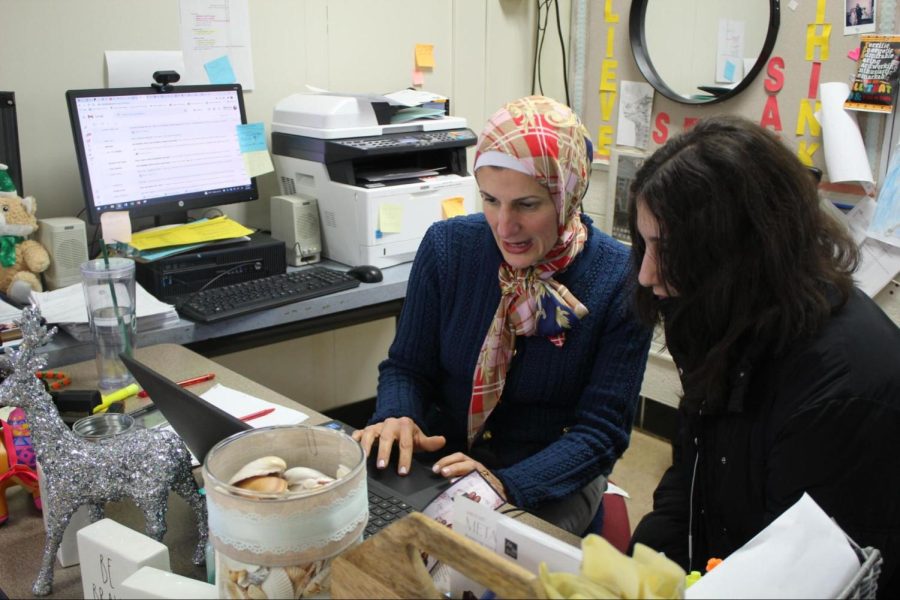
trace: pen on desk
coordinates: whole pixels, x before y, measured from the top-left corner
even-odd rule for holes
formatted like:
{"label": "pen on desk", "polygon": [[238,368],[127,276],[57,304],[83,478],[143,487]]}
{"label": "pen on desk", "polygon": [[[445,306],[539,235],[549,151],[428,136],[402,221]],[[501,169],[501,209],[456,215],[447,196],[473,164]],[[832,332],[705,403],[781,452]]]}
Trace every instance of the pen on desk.
{"label": "pen on desk", "polygon": [[[181,387],[186,387],[211,380],[215,378],[215,373],[208,373],[203,375],[202,375],[177,382],[177,385]],[[138,393],[138,397],[144,398],[148,397],[148,393],[144,390],[142,390]]]}
{"label": "pen on desk", "polygon": [[243,416],[238,419],[245,422],[254,419],[265,416],[274,412],[275,408],[273,407],[269,407]]}

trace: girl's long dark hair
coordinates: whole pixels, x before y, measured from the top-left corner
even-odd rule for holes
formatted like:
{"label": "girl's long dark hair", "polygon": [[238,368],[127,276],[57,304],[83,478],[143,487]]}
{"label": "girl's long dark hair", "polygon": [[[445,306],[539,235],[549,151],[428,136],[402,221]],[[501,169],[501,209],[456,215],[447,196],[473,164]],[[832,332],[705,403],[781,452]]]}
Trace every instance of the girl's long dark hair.
{"label": "girl's long dark hair", "polygon": [[636,305],[640,317],[649,324],[659,322],[663,310],[667,344],[684,370],[685,395],[683,401],[688,409],[720,407],[725,400],[729,372],[748,343],[764,343],[776,355],[792,342],[815,332],[830,315],[835,292],[845,302],[853,286],[852,274],[858,263],[858,250],[842,225],[820,207],[815,181],[805,167],[774,134],[743,118],[713,116],[666,143],[643,164],[631,186],[629,211],[633,262],[638,271],[646,248],[636,225],[637,204],[642,203],[659,222],[658,258],[661,277],[678,296],[663,305],[647,287],[636,290]]}

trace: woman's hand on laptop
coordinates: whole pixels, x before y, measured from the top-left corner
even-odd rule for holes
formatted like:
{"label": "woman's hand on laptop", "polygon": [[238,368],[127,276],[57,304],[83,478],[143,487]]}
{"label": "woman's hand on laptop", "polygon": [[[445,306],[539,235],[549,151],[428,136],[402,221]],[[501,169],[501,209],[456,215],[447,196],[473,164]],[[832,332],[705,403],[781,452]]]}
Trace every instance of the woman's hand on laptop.
{"label": "woman's hand on laptop", "polygon": [[409,473],[413,452],[418,451],[432,452],[444,447],[447,439],[443,436],[427,436],[415,422],[408,416],[398,418],[389,418],[382,422],[370,425],[353,433],[352,437],[362,445],[364,451],[368,457],[376,439],[378,442],[376,467],[380,469],[387,468],[393,444],[397,442],[399,449],[398,472],[401,476]]}

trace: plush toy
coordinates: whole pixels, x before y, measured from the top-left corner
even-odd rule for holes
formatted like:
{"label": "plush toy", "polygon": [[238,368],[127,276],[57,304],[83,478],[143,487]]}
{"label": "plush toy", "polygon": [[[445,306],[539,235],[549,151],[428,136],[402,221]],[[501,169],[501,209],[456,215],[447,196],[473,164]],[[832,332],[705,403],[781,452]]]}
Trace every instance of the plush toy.
{"label": "plush toy", "polygon": [[39,274],[50,266],[50,257],[45,247],[37,241],[25,239],[39,228],[35,217],[36,203],[33,197],[20,198],[6,171],[6,165],[0,165],[0,291],[12,297],[26,297],[30,290],[43,291]]}

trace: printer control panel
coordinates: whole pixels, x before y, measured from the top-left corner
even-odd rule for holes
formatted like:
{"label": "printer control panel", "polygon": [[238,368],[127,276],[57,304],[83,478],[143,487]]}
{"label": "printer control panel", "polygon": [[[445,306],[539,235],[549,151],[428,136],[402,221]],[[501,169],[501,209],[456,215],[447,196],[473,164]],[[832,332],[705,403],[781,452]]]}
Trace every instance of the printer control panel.
{"label": "printer control panel", "polygon": [[438,131],[391,134],[378,136],[355,138],[348,138],[331,142],[338,145],[368,152],[382,150],[393,150],[411,148],[421,149],[446,145],[457,145],[461,142],[467,142],[476,140],[476,135],[470,129],[455,129]]}

